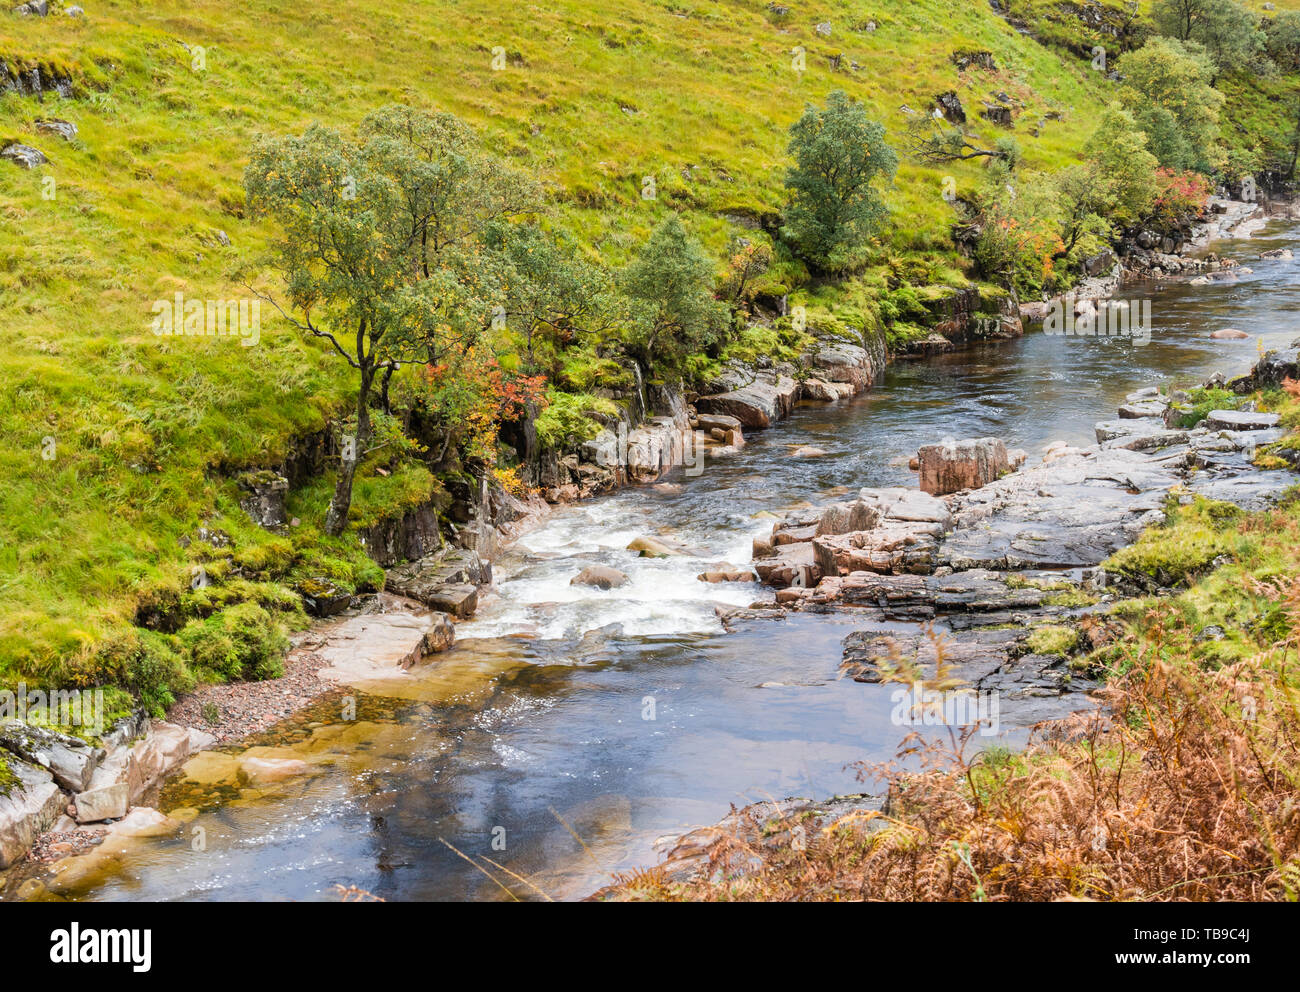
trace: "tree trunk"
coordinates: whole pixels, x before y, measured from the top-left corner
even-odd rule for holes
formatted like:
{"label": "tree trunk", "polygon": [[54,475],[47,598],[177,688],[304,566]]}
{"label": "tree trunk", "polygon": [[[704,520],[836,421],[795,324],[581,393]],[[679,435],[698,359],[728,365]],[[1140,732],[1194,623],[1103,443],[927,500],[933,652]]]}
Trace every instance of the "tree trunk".
{"label": "tree trunk", "polygon": [[334,537],[340,535],[347,524],[356,469],[370,440],[371,428],[368,406],[368,400],[373,380],[373,369],[363,368],[357,403],[357,429],[355,438],[344,440],[339,473],[325,523],[325,531]]}

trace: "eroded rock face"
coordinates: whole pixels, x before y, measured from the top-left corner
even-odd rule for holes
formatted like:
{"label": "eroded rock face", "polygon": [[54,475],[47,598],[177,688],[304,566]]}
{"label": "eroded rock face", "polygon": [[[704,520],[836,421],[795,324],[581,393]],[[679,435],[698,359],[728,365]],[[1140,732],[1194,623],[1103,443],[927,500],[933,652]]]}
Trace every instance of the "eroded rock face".
{"label": "eroded rock face", "polygon": [[92,776],[88,788],[74,797],[75,819],[81,824],[120,817],[152,787],[181,765],[195,752],[211,746],[216,739],[205,732],[155,720],[142,738],[123,744],[109,752]]}
{"label": "eroded rock face", "polygon": [[923,446],[918,449],[921,490],[934,495],[943,495],[982,487],[1010,471],[1010,463],[1004,443],[994,437],[947,442]]}
{"label": "eroded rock face", "polygon": [[49,770],[59,786],[74,793],[87,789],[94,771],[107,755],[103,749],[91,746],[84,741],[52,730],[15,721],[0,723],[0,747],[28,761]]}
{"label": "eroded rock face", "polygon": [[480,558],[476,552],[460,549],[444,549],[443,551],[390,569],[385,586],[386,591],[418,601],[436,610],[450,613],[458,618],[468,618],[476,611],[478,603],[477,586],[491,582],[491,565]]}
{"label": "eroded rock face", "polygon": [[8,795],[0,794],[0,869],[7,868],[24,856],[38,836],[50,827],[61,813],[66,803],[66,798],[47,770],[38,766],[29,764],[13,756],[5,756],[5,762],[9,771],[18,781],[9,788]]}
{"label": "eroded rock face", "polygon": [[244,494],[241,498],[240,505],[255,523],[264,528],[273,529],[285,526],[288,522],[286,503],[289,487],[288,479],[271,472],[258,472],[244,474],[237,481]]}
{"label": "eroded rock face", "polygon": [[746,428],[762,429],[789,415],[798,397],[799,385],[792,377],[773,372],[759,372],[751,382],[727,391],[699,397],[696,402],[697,409],[704,414],[722,414],[734,417]]}

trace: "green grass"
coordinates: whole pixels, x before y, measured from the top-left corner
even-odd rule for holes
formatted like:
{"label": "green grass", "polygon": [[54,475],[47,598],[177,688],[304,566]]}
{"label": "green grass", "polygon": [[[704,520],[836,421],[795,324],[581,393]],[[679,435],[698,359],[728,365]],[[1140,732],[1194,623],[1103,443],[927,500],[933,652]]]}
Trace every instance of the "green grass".
{"label": "green grass", "polygon": [[[249,600],[285,613],[286,590],[306,575],[325,575],[353,589],[377,582],[352,531],[335,541],[320,533],[329,477],[294,492],[290,506],[303,524],[288,540],[267,535],[246,520],[226,475],[281,460],[295,436],[319,430],[342,409],[350,385],[341,368],[264,307],[260,343],[152,335],[151,305],[178,292],[203,301],[241,295],[230,273],[263,255],[271,231],[245,218],[241,181],[248,148],[256,134],[298,131],[314,120],[347,127],[384,102],[408,101],[454,112],[481,129],[493,149],[547,181],[559,206],[558,222],[594,257],[618,266],[667,210],[678,210],[718,257],[742,218],[772,218],[781,206],[787,128],[808,103],[845,88],[896,136],[907,121],[902,104],[925,112],[936,93],[956,89],[982,142],[1003,132],[977,117],[980,98],[1004,90],[1022,105],[1014,130],[1029,169],[1056,169],[1078,159],[1112,86],[1087,65],[1019,34],[981,2],[922,0],[799,4],[783,19],[755,0],[698,4],[633,2],[614,8],[588,0],[513,8],[485,0],[434,3],[163,0],[148,5],[102,0],[81,19],[0,17],[0,55],[16,67],[40,63],[74,75],[78,98],[0,96],[0,136],[40,147],[51,163],[31,173],[0,165],[0,313],[6,333],[0,402],[0,685],[18,678],[152,684],[144,670],[170,670],[176,645],[132,627],[143,611],[161,604],[190,619]],[[851,324],[878,319],[886,293],[897,307],[970,279],[949,238],[955,213],[940,193],[949,173],[960,196],[980,183],[984,170],[971,162],[940,171],[905,163],[887,197],[893,220],[868,271],[847,286],[812,286],[796,264],[774,267],[767,280]],[[407,464],[386,478],[362,472],[351,522],[362,526],[444,493],[428,472]],[[200,525],[228,533],[233,546],[212,557],[218,583],[198,597],[189,586]],[[948,57],[956,49],[991,50],[999,71],[959,73]],[[33,129],[41,115],[71,119],[81,132],[71,144]],[[573,370],[583,393],[597,386],[601,361],[591,354]],[[922,320],[903,316],[895,341],[922,333]],[[640,198],[645,175],[657,177],[657,199]],[[795,46],[806,48],[807,72],[790,67]],[[506,69],[491,68],[497,46],[506,51]],[[814,32],[821,20],[834,25],[830,39]]]}

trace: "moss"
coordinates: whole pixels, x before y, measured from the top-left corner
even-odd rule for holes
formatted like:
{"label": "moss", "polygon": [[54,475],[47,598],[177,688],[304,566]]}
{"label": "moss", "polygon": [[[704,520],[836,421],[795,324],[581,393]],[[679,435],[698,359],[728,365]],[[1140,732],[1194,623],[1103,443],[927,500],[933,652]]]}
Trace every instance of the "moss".
{"label": "moss", "polygon": [[259,680],[279,677],[283,672],[282,662],[289,645],[282,626],[264,609],[254,603],[241,603],[222,611],[203,621],[191,621],[180,633],[178,639],[189,654],[194,668],[212,681]]}
{"label": "moss", "polygon": [[1105,564],[1106,570],[1146,586],[1156,585],[1170,587],[1187,585],[1204,572],[1219,558],[1239,554],[1244,539],[1233,531],[1232,525],[1242,517],[1242,511],[1233,504],[1197,497],[1189,504],[1181,505],[1172,499],[1165,525],[1146,531],[1136,543],[1116,553]]}
{"label": "moss", "polygon": [[1181,411],[1176,427],[1191,428],[1205,419],[1212,410],[1222,409],[1235,410],[1244,402],[1244,398],[1226,390],[1197,388],[1190,391],[1191,403]]}
{"label": "moss", "polygon": [[602,425],[597,416],[612,418],[617,416],[618,408],[611,400],[585,394],[573,394],[550,390],[547,396],[548,404],[534,422],[539,443],[544,450],[563,451],[595,437],[600,433]]}
{"label": "moss", "polygon": [[1058,625],[1047,625],[1035,628],[1027,639],[1026,644],[1032,653],[1041,655],[1058,656],[1066,656],[1077,647],[1079,635],[1073,627]]}
{"label": "moss", "polygon": [[16,774],[10,767],[4,751],[0,749],[0,798],[8,797],[13,789],[18,785],[18,778]]}

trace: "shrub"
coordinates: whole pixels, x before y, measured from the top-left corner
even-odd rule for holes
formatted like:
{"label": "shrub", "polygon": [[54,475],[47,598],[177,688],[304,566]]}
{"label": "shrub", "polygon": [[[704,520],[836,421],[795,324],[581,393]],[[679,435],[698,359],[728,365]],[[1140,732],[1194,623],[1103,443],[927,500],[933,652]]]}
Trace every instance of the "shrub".
{"label": "shrub", "polygon": [[195,668],[215,681],[258,680],[278,677],[283,674],[282,659],[288,648],[288,641],[281,626],[266,610],[254,603],[241,603],[230,607],[204,620],[191,621],[179,632],[179,641],[189,653]]}

